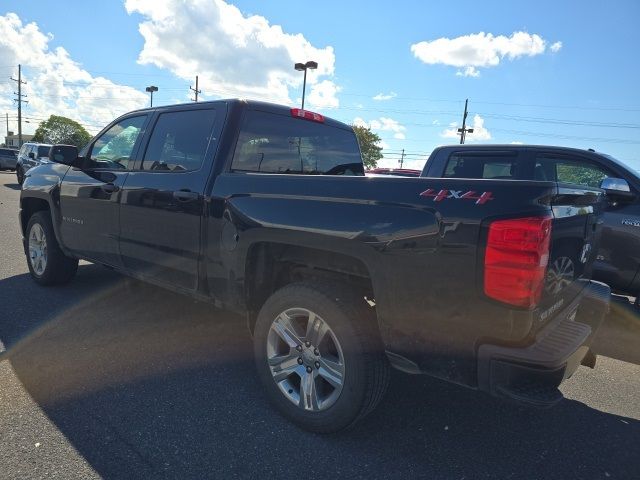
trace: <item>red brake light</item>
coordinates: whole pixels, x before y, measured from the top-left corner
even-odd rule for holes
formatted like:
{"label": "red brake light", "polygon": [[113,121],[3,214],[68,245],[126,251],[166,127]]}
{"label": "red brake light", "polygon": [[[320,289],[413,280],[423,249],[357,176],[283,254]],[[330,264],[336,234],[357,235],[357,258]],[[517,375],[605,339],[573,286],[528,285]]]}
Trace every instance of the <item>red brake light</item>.
{"label": "red brake light", "polygon": [[291,111],[291,116],[317,122],[320,123],[324,123],[325,119],[323,115],[305,110],[297,108],[293,108],[289,111]]}
{"label": "red brake light", "polygon": [[544,284],[545,273],[549,258],[550,241],[552,217],[531,217],[496,221],[490,224],[485,259],[484,282],[484,292],[490,298],[514,305],[525,307],[535,306],[540,300]]}

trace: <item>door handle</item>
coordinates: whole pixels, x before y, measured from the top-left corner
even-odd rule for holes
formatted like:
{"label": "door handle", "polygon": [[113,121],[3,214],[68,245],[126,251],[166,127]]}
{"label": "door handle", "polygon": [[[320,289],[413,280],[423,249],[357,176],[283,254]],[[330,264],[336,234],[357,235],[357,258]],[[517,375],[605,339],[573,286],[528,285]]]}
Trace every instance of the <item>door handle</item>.
{"label": "door handle", "polygon": [[197,200],[199,198],[199,194],[197,192],[193,192],[187,189],[183,189],[173,192],[173,197],[180,202],[189,202]]}
{"label": "door handle", "polygon": [[109,193],[113,193],[118,191],[119,189],[119,187],[118,187],[112,183],[106,183],[101,186],[101,188],[104,192]]}

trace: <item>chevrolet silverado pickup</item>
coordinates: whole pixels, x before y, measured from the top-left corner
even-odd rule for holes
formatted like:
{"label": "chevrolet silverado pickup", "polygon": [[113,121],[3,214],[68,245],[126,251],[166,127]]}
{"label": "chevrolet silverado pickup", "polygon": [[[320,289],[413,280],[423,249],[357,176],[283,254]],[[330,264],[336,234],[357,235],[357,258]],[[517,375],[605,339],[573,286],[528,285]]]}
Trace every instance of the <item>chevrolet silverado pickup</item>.
{"label": "chevrolet silverado pickup", "polygon": [[[349,126],[316,113],[253,101],[229,100],[137,110],[116,119],[79,152],[74,146],[54,145],[50,152],[50,162],[27,172],[21,193],[19,217],[30,275],[42,286],[70,282],[81,258],[137,278],[243,314],[253,337],[256,368],[268,398],[283,415],[303,428],[318,432],[332,432],[348,427],[376,406],[386,390],[391,366],[408,373],[427,374],[525,404],[549,407],[563,398],[557,386],[582,364],[593,366],[595,358],[588,347],[608,308],[609,288],[590,281],[603,194],[596,188],[565,188],[554,181],[365,177],[356,135]],[[545,283],[548,264],[564,251],[580,259],[573,279],[559,287]]]}

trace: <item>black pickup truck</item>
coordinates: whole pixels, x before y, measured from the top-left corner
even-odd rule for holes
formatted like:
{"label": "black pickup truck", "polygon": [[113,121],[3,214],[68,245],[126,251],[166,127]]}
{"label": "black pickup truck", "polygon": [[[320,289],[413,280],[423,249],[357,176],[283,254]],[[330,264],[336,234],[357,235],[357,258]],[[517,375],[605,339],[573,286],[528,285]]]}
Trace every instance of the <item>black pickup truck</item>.
{"label": "black pickup truck", "polygon": [[[582,363],[594,366],[589,344],[609,305],[609,288],[589,281],[598,235],[598,218],[603,199],[601,189],[562,188],[554,181],[533,181],[366,177],[353,128],[315,113],[258,102],[230,100],[138,110],[120,117],[98,134],[82,151],[58,144],[50,149],[51,163],[28,171],[21,194],[20,217],[25,251],[32,278],[42,286],[69,281],[76,272],[78,259],[85,259],[245,315],[254,339],[256,366],[268,396],[279,411],[302,427],[323,433],[348,427],[376,406],[387,387],[390,365],[406,372],[428,374],[505,398],[546,407],[563,398],[556,387]],[[581,259],[574,279],[559,290],[544,284],[548,262],[568,249]]]}
{"label": "black pickup truck", "polygon": [[[440,147],[432,152],[422,172],[422,177],[457,178],[470,178],[556,181],[568,188],[577,187],[601,187],[607,194],[607,201],[602,218],[603,225],[600,246],[594,262],[593,279],[606,283],[616,292],[636,298],[636,306],[640,308],[640,174],[609,155],[590,150],[553,146],[525,145],[453,145]],[[571,280],[575,273],[575,266],[579,258],[568,254],[556,258],[548,271],[548,276],[553,277],[553,281],[564,283]]]}

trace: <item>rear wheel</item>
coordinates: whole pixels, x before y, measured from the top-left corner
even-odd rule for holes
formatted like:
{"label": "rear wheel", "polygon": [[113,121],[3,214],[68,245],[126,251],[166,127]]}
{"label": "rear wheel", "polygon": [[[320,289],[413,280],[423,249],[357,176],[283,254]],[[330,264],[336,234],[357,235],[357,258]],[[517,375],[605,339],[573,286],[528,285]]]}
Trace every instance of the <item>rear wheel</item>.
{"label": "rear wheel", "polygon": [[340,289],[316,283],[298,283],[286,286],[271,296],[260,311],[254,333],[254,352],[259,376],[271,401],[282,414],[302,428],[321,433],[335,432],[348,427],[375,408],[385,392],[389,377],[389,367],[377,331],[376,320],[363,299],[342,293],[348,288]]}
{"label": "rear wheel", "polygon": [[546,289],[548,293],[555,295],[559,293],[574,281],[576,273],[576,265],[570,252],[568,251],[561,252],[550,261],[547,269],[546,278]]}
{"label": "rear wheel", "polygon": [[68,257],[61,251],[54,233],[49,211],[39,211],[31,216],[26,229],[27,241],[25,247],[28,265],[32,278],[41,285],[51,285],[65,283],[71,280],[77,271],[78,260]]}

